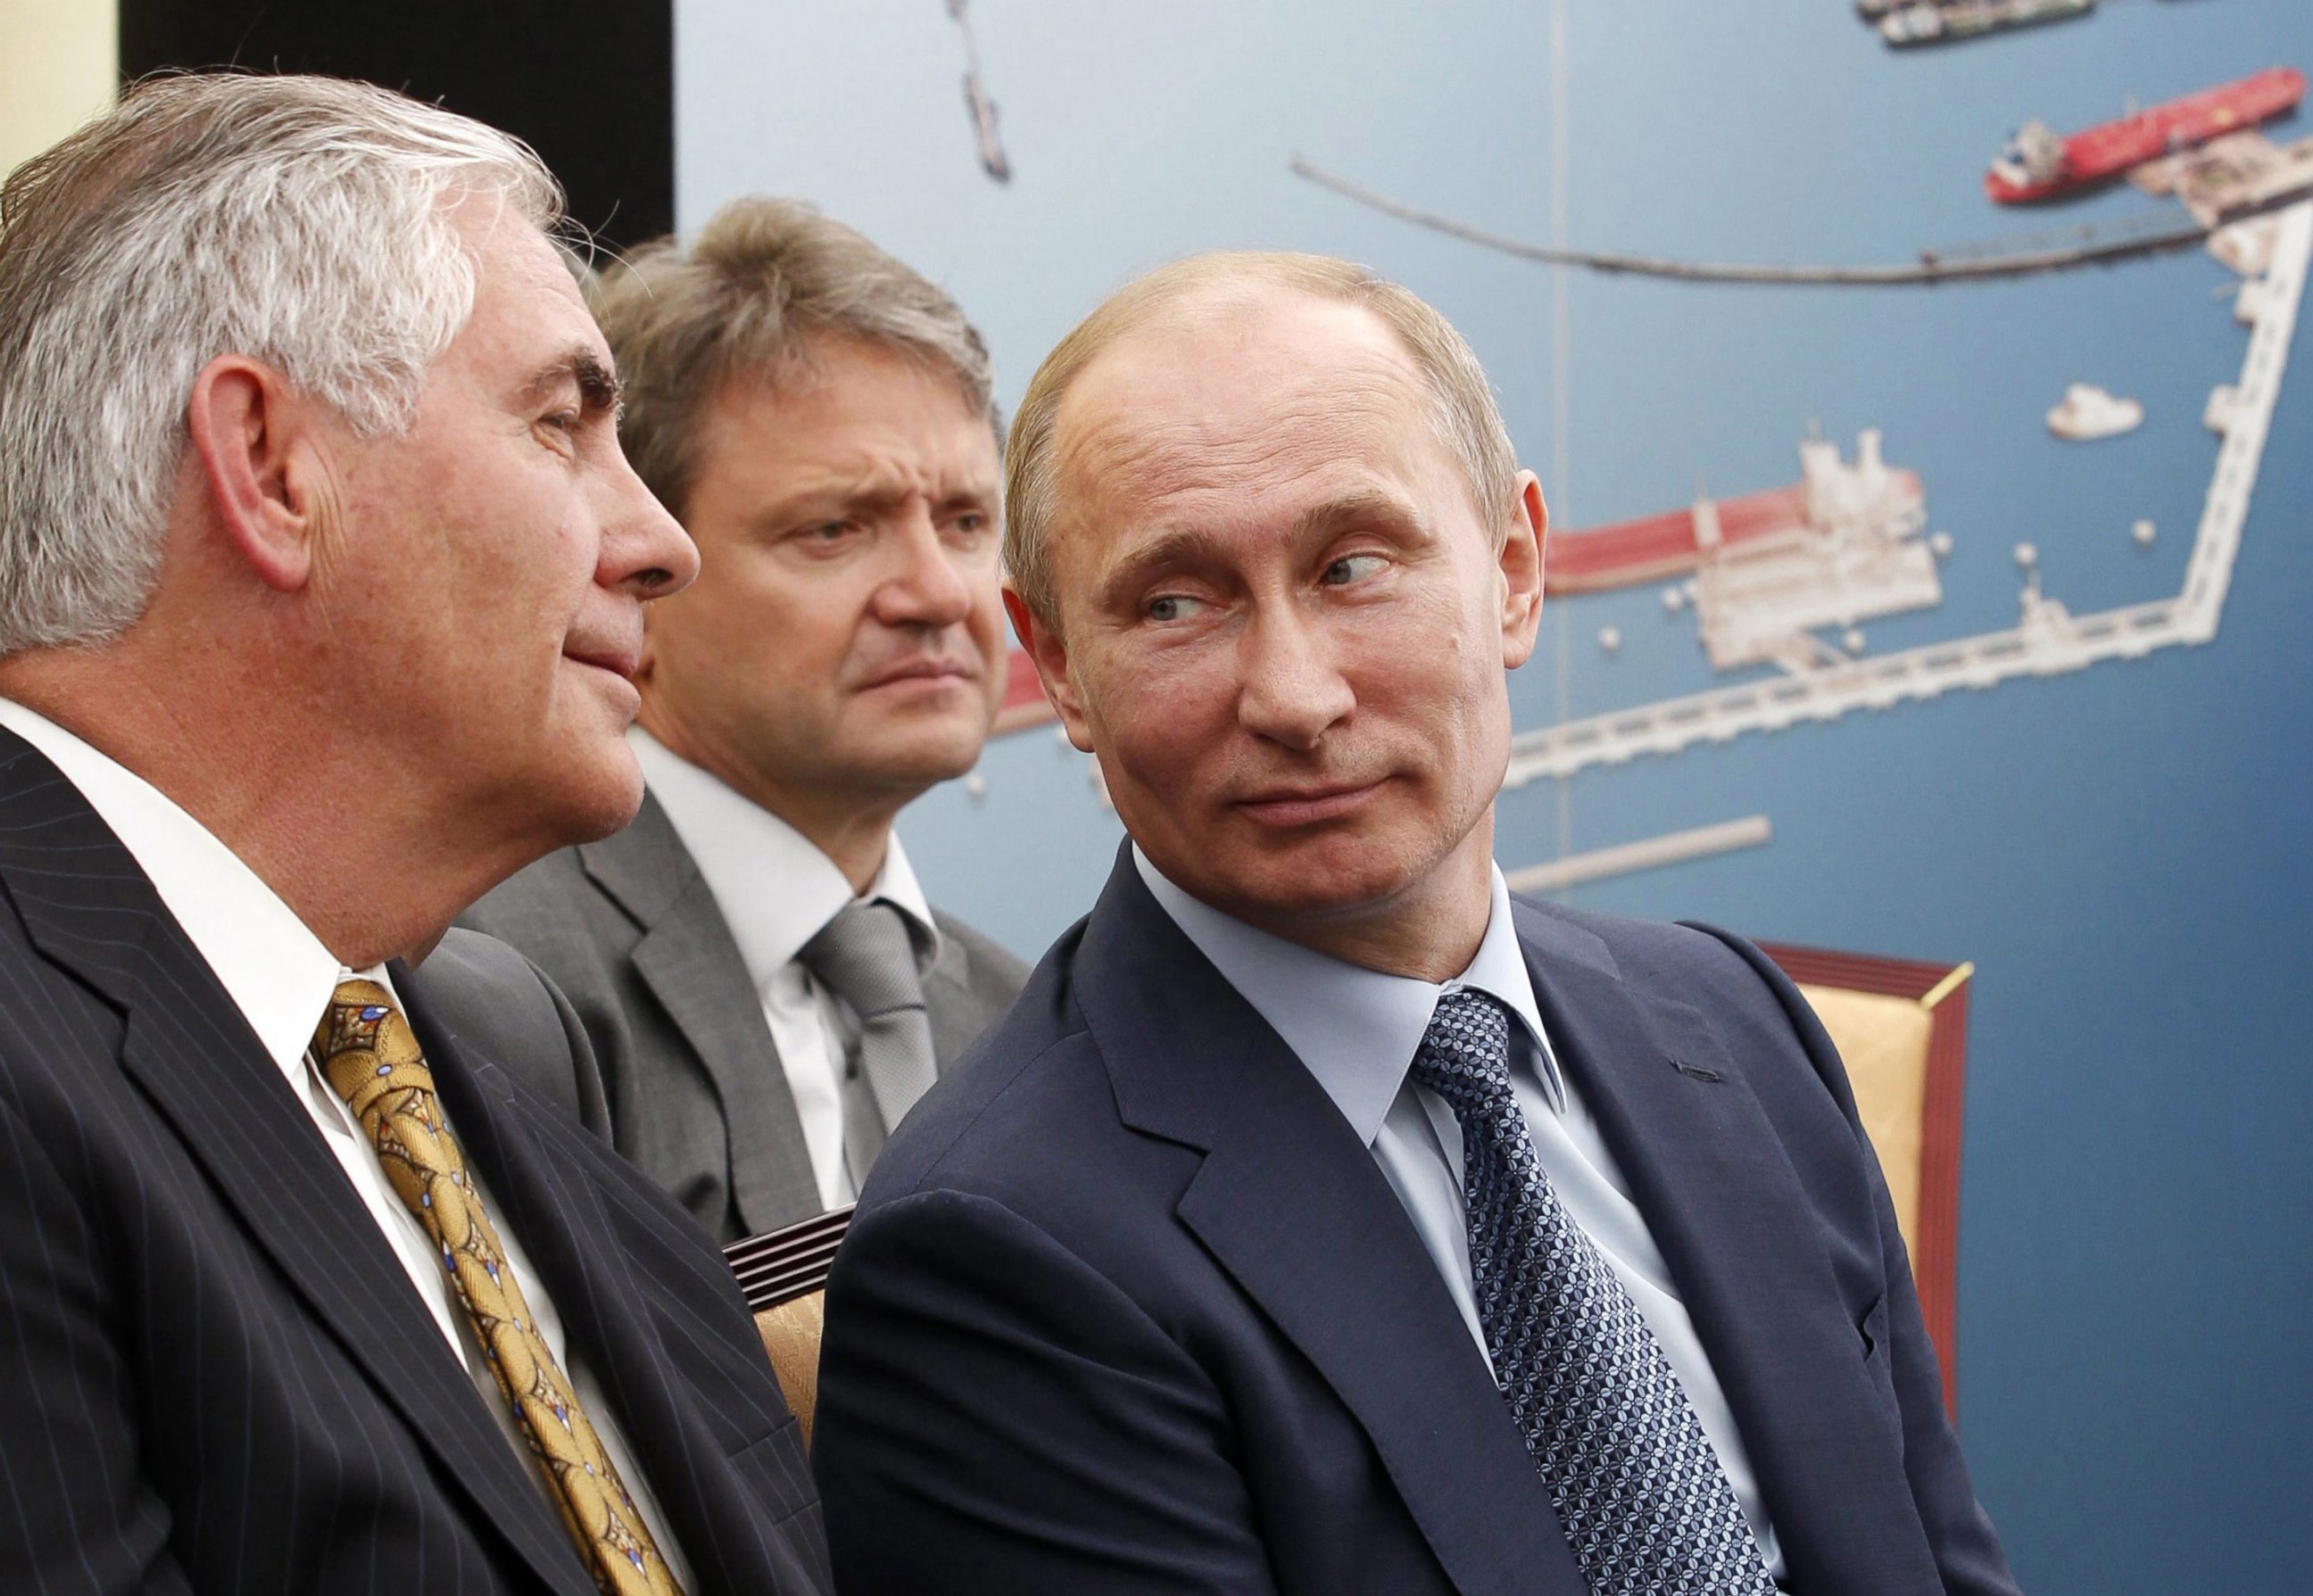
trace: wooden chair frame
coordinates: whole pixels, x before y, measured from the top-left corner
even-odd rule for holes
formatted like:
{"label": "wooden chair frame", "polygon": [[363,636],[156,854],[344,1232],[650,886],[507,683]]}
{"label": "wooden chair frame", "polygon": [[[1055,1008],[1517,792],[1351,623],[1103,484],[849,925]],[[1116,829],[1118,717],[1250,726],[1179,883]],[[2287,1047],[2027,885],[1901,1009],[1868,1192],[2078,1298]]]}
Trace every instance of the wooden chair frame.
{"label": "wooden chair frame", "polygon": [[1968,995],[1974,966],[1898,960],[1782,944],[1761,943],[1763,950],[1797,983],[1914,1000],[1930,1012],[1922,1109],[1920,1181],[1911,1262],[1926,1327],[1937,1351],[1948,1413],[1956,1420],[1956,1270]]}

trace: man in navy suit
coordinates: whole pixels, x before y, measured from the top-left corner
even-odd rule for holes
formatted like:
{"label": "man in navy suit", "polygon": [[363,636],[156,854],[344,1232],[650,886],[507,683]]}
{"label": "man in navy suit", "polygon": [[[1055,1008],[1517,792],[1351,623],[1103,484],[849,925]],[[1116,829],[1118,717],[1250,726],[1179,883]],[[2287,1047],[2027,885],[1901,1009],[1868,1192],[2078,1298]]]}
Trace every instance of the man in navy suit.
{"label": "man in navy suit", "polygon": [[904,1124],[871,1179],[830,1285],[815,1453],[840,1591],[1003,1592],[1804,1592],[1810,1596],[2014,1591],[1951,1433],[1890,1202],[1832,1046],[1789,981],[1737,937],[1512,900],[1492,860],[1492,811],[1510,736],[1506,677],[1533,649],[1546,518],[1534,475],[1518,470],[1475,357],[1429,306],[1353,266],[1301,256],[1214,256],[1167,267],[1122,290],[1060,344],[1030,385],[1008,447],[1008,606],[1072,741],[1095,755],[1130,839],[1094,912],[1051,951],[1012,1013]]}
{"label": "man in navy suit", "polygon": [[615,367],[555,245],[559,190],[532,153],[500,133],[375,88],[315,78],[161,79],[11,177],[0,206],[0,1590],[47,1592],[785,1593],[825,1590],[824,1537],[796,1425],[713,1242],[567,1111],[601,1101],[599,1078],[568,1005],[511,949],[444,926],[479,892],[549,849],[607,833],[636,812],[641,782],[627,742],[643,602],[691,577],[697,553],[628,467],[615,441]]}

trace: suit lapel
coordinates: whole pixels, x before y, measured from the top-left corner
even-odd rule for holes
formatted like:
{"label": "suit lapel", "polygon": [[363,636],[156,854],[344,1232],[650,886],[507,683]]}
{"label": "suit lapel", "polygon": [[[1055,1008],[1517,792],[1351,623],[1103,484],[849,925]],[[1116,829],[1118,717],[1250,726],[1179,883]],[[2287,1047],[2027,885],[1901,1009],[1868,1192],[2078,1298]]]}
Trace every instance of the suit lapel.
{"label": "suit lapel", "polygon": [[1075,990],[1115,1083],[1121,1116],[1134,1128],[1206,1150],[1204,1162],[1178,1206],[1179,1217],[1316,1369],[1363,1427],[1443,1568],[1464,1596],[1585,1589],[1548,1498],[1488,1369],[1429,1255],[1370,1153],[1288,1047],[1174,925],[1123,856],[1086,928]]}
{"label": "suit lapel", "polygon": [[819,1213],[822,1206],[798,1112],[751,978],[708,886],[655,800],[647,796],[636,821],[622,832],[579,850],[586,872],[644,930],[631,955],[636,972],[666,1012],[714,1084],[723,1105],[735,1206],[746,1230],[755,1234]]}
{"label": "suit lapel", "polygon": [[1820,1224],[1775,1130],[1736,1063],[1700,1013],[1675,997],[1631,990],[1599,939],[1541,908],[1520,903],[1517,920],[1552,1048],[1597,1121],[1670,1271],[1733,1412],[1797,1589],[1865,1589],[1886,1570],[1844,1561],[1856,1539],[1816,1533],[1831,1520],[1904,1524],[1916,1511],[1900,1477],[1887,1469],[1888,1440],[1870,1395],[1858,1328],[1850,1320],[1820,1241]]}
{"label": "suit lapel", "polygon": [[402,1267],[252,1031],[132,859],[71,785],[19,739],[0,732],[0,869],[36,945],[127,1011],[121,1065],[143,1086],[259,1248],[436,1460],[445,1483],[462,1489],[553,1589],[581,1596],[592,1590],[543,1497],[459,1363],[446,1355],[438,1326],[407,1285]]}

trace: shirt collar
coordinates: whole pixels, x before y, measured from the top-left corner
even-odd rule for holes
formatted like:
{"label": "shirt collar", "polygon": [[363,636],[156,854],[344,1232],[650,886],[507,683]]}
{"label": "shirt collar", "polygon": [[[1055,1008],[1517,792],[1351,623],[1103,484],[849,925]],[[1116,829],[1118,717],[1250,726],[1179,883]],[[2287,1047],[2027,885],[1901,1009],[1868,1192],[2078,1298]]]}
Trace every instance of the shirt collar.
{"label": "shirt collar", "polygon": [[[854,898],[848,880],[826,855],[788,823],[708,772],[673,753],[638,725],[628,734],[648,788],[695,862],[727,924],[747,969],[759,990]],[[861,899],[889,902],[908,918],[920,951],[919,968],[928,969],[939,951],[939,932],[897,833],[891,836],[883,865]]]}
{"label": "shirt collar", "polygon": [[1477,952],[1460,976],[1442,984],[1370,970],[1300,946],[1224,914],[1183,890],[1159,873],[1135,845],[1133,861],[1145,884],[1176,925],[1300,1058],[1363,1141],[1370,1146],[1401,1089],[1440,997],[1449,991],[1471,987],[1497,998],[1520,1021],[1534,1043],[1537,1071],[1551,1101],[1563,1109],[1563,1088],[1543,1028],[1530,978],[1515,931],[1507,884],[1498,866],[1491,871],[1490,919]]}
{"label": "shirt collar", "polygon": [[[339,981],[350,973],[257,873],[166,794],[71,732],[22,705],[0,698],[0,723],[39,749],[73,785],[127,849],[295,1090],[302,1079],[304,1056]],[[360,973],[391,988],[383,969]]]}

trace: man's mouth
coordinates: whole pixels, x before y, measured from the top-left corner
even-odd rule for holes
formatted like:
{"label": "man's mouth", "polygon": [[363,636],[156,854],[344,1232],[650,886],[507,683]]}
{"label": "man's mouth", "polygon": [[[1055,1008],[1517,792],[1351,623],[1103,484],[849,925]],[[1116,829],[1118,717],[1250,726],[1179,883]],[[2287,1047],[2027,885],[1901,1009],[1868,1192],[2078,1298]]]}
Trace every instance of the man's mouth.
{"label": "man's mouth", "polygon": [[1370,800],[1384,786],[1384,779],[1367,782],[1336,782],[1280,785],[1258,789],[1235,800],[1232,806],[1256,822],[1275,827],[1291,827],[1313,824],[1346,816]]}
{"label": "man's mouth", "polygon": [[911,659],[882,668],[867,678],[862,684],[863,688],[872,688],[916,681],[976,680],[981,673],[971,662],[945,657]]}
{"label": "man's mouth", "polygon": [[607,671],[630,682],[638,668],[638,650],[607,646],[569,646],[564,650],[565,656],[576,662]]}

